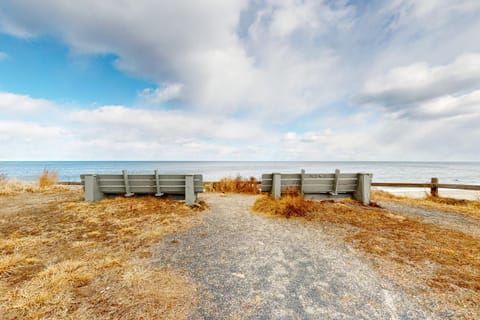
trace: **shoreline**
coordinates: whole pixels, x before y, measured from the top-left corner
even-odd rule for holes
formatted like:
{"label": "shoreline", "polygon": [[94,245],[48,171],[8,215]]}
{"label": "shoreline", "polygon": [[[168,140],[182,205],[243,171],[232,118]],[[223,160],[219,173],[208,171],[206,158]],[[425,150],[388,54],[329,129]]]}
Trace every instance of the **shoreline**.
{"label": "shoreline", "polygon": [[[430,195],[430,188],[403,188],[381,187],[372,187],[371,190],[374,191],[384,191],[398,196],[402,196],[411,198],[420,199],[424,198],[428,195]],[[480,191],[465,190],[453,189],[439,189],[439,197],[460,199],[471,200],[480,200]]]}

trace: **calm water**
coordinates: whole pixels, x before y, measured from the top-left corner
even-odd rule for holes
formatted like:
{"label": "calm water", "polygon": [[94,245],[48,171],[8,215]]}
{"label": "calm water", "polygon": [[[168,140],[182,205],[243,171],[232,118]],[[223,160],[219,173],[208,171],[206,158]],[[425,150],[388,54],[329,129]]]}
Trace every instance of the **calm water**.
{"label": "calm water", "polygon": [[253,176],[259,178],[262,173],[279,172],[283,173],[298,172],[303,168],[307,173],[332,172],[337,168],[344,172],[362,172],[373,173],[375,181],[402,182],[428,182],[432,176],[438,177],[440,182],[447,183],[480,184],[480,162],[295,162],[217,162],[203,161],[199,162],[175,161],[47,161],[31,162],[17,161],[0,162],[0,174],[5,174],[10,178],[26,181],[35,181],[44,168],[58,173],[61,181],[80,181],[80,173],[119,173],[123,168],[132,173],[149,173],[156,169],[163,173],[202,173],[205,181],[217,180],[225,176],[235,176],[239,175],[247,177]]}

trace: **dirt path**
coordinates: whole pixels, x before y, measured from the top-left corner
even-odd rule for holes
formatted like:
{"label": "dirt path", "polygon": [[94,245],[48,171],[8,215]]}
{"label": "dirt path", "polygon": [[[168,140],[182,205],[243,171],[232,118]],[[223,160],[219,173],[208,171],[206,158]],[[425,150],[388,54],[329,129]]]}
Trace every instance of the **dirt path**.
{"label": "dirt path", "polygon": [[380,278],[373,270],[367,260],[360,257],[343,241],[341,235],[336,236],[324,226],[305,223],[301,220],[268,218],[251,213],[249,209],[256,197],[241,195],[205,194],[201,196],[211,207],[205,214],[201,224],[183,233],[167,236],[159,246],[154,258],[156,264],[182,270],[198,284],[199,305],[190,318],[195,319],[393,319],[427,319],[432,318],[414,301]]}
{"label": "dirt path", "polygon": [[381,207],[396,213],[422,218],[424,222],[446,227],[447,228],[456,230],[475,236],[480,236],[480,226],[477,220],[458,214],[450,213],[434,210],[421,208],[407,205],[392,201],[381,200],[377,202]]}

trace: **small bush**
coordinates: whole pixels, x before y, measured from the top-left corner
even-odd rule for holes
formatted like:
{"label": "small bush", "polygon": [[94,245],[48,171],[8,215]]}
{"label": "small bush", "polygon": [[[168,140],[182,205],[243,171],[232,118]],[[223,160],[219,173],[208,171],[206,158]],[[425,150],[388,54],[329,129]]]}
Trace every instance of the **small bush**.
{"label": "small bush", "polygon": [[58,174],[55,172],[50,171],[46,169],[44,169],[38,180],[38,183],[39,187],[43,188],[52,186],[58,183]]}
{"label": "small bush", "polygon": [[295,194],[284,195],[280,200],[275,200],[268,196],[261,197],[255,202],[253,207],[253,211],[266,213],[273,215],[283,216],[287,218],[294,217],[305,217],[309,215],[313,214],[318,211],[318,202],[307,200],[300,196]]}
{"label": "small bush", "polygon": [[254,177],[246,178],[241,177],[240,175],[235,178],[227,177],[223,178],[219,181],[207,183],[204,185],[206,192],[226,192],[239,193],[256,194],[260,194],[259,184],[258,180]]}

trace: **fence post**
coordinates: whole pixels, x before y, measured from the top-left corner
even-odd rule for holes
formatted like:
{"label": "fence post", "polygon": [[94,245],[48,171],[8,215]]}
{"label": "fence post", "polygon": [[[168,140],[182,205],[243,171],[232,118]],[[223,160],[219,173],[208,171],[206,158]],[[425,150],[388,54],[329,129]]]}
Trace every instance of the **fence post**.
{"label": "fence post", "polygon": [[97,176],[95,175],[85,175],[84,179],[85,187],[84,193],[85,195],[85,202],[92,202],[100,200],[104,198],[104,193],[100,191],[100,189],[98,183]]}
{"label": "fence post", "polygon": [[191,205],[195,203],[196,199],[194,188],[194,176],[192,175],[186,175],[185,178],[185,203],[189,205]]}
{"label": "fence post", "polygon": [[358,182],[357,189],[354,193],[354,198],[359,201],[363,203],[365,205],[369,205],[370,203],[370,193],[372,177],[372,174],[360,173],[358,175]]}
{"label": "fence post", "polygon": [[272,184],[271,195],[274,199],[278,199],[281,198],[281,174],[279,173],[273,173],[272,176]]}
{"label": "fence post", "polygon": [[300,178],[301,176],[300,185],[300,192],[303,197],[304,195],[304,188],[305,176],[305,172],[307,172],[303,169],[301,169],[301,171]]}
{"label": "fence post", "polygon": [[129,180],[127,170],[122,170],[122,174],[124,179],[125,195],[125,197],[130,197],[134,195],[130,190]]}
{"label": "fence post", "polygon": [[436,177],[432,177],[431,180],[431,189],[430,187],[431,196],[436,197],[438,197],[438,185],[439,179]]}

